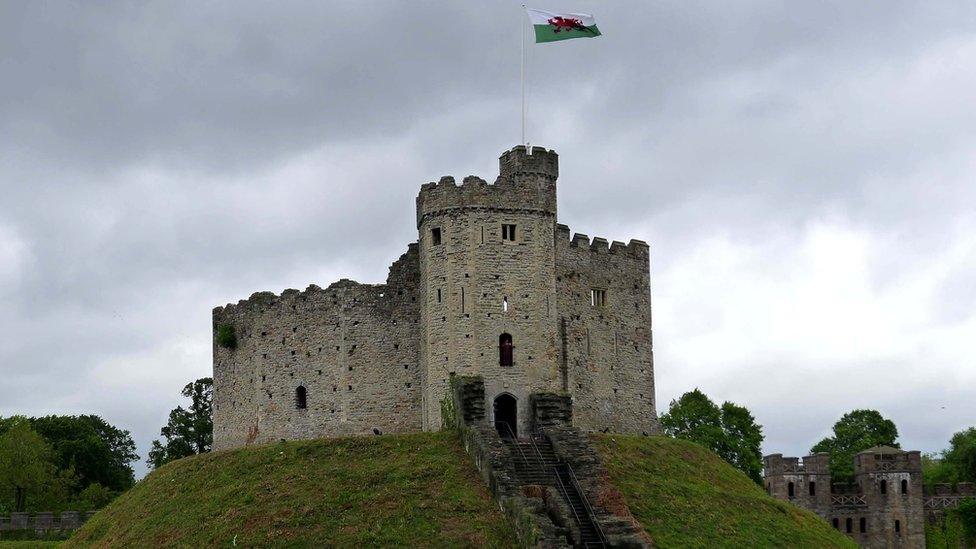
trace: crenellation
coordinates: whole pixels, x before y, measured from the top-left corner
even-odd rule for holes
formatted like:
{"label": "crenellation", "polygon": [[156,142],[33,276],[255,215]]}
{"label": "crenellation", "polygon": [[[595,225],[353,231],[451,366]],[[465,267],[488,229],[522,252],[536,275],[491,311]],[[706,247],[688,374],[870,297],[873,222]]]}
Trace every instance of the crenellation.
{"label": "crenellation", "polygon": [[[500,156],[498,177],[493,184],[471,175],[459,184],[450,175],[422,186],[416,200],[418,237],[390,266],[385,284],[364,284],[343,278],[324,289],[313,284],[303,291],[257,292],[248,299],[212,310],[215,331],[221,323],[235,326],[237,348],[214,347],[214,436],[217,449],[284,439],[429,430],[441,427],[441,409],[450,375],[481,375],[489,402],[508,397],[516,402],[514,429],[529,429],[530,394],[562,394],[574,398],[574,425],[586,431],[609,429],[633,433],[659,432],[655,412],[647,245],[640,241],[622,242],[570,234],[569,226],[556,223],[557,154],[547,149],[516,147]],[[594,288],[601,292],[599,306],[592,305]],[[304,407],[299,407],[298,389],[305,393]]]}

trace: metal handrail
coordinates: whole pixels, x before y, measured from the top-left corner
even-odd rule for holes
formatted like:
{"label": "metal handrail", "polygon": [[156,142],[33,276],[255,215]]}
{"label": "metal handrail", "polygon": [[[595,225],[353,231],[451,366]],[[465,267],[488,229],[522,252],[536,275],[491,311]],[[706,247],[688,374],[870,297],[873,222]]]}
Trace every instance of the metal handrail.
{"label": "metal handrail", "polygon": [[514,432],[508,422],[500,421],[496,421],[495,424],[497,429],[498,425],[503,424],[508,430],[514,443],[515,448],[516,448],[521,456],[524,463],[527,468],[529,465],[528,461],[520,445],[519,444]]}
{"label": "metal handrail", "polygon": [[559,475],[558,467],[556,465],[552,467],[556,481],[557,481],[567,505],[570,509],[574,515],[578,524],[582,527],[582,521],[580,517],[572,505],[570,501],[570,497],[567,489],[561,479]]}
{"label": "metal handrail", "polygon": [[580,495],[586,510],[599,535],[601,542],[606,543],[606,536],[603,531],[595,512],[587,498],[583,489],[578,480],[572,467],[567,462],[566,465],[576,489]]}

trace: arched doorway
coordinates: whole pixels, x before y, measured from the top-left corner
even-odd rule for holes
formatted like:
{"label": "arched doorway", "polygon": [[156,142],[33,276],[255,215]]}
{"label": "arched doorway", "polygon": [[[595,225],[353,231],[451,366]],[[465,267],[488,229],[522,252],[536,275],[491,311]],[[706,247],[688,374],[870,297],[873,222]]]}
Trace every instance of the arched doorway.
{"label": "arched doorway", "polygon": [[516,437],[518,432],[517,423],[517,399],[510,394],[504,393],[495,398],[493,408],[495,425],[501,437],[505,438]]}

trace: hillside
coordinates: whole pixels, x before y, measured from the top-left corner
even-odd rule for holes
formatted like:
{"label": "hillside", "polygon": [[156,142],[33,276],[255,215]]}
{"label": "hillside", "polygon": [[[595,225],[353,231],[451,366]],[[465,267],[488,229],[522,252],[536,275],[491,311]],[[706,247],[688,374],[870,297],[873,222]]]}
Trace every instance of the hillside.
{"label": "hillside", "polygon": [[[289,546],[416,546],[420,539],[425,546],[464,546],[511,547],[517,541],[453,432],[405,435],[293,442],[208,454],[175,462],[156,470],[94,517],[67,542],[66,546],[232,546]],[[605,435],[595,438],[613,481],[659,547],[772,547],[854,547],[846,539],[814,515],[769,498],[759,487],[707,450],[691,443],[664,438]]]}
{"label": "hillside", "polygon": [[611,435],[601,435],[594,438],[613,483],[622,493],[632,512],[659,547],[857,547],[849,539],[814,514],[769,497],[762,488],[707,449],[690,442],[662,437],[642,437]]}
{"label": "hillside", "polygon": [[293,442],[215,453],[179,460],[158,469],[91,519],[64,546],[183,546],[187,547],[236,546],[369,546],[414,545],[414,540],[424,540],[428,546],[472,546],[507,547],[515,544],[515,536],[453,433],[438,433]]}

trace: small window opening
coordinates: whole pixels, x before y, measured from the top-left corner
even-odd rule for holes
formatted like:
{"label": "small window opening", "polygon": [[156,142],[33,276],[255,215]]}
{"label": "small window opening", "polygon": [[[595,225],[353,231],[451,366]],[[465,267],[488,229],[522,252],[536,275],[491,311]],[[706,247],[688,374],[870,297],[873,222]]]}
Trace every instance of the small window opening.
{"label": "small window opening", "polygon": [[463,287],[462,286],[460,293],[460,299],[461,313],[464,314],[465,312],[465,291]]}
{"label": "small window opening", "polygon": [[901,493],[903,494],[907,494],[908,492],[908,480],[906,479],[902,479],[901,482]]}
{"label": "small window opening", "polygon": [[852,533],[853,527],[853,522],[852,518],[847,518],[845,522],[846,533]]}
{"label": "small window opening", "polygon": [[504,333],[499,336],[499,361],[500,366],[505,366],[509,367],[513,365],[513,340],[511,334]]}
{"label": "small window opening", "polygon": [[602,289],[591,289],[591,306],[598,307],[602,307],[606,305],[606,290]]}
{"label": "small window opening", "polygon": [[834,528],[839,530],[840,526],[839,525],[839,519],[837,518],[833,518],[832,523],[832,524]]}
{"label": "small window opening", "polygon": [[861,517],[859,521],[859,532],[864,534],[867,530],[866,519],[865,517]]}
{"label": "small window opening", "polygon": [[441,236],[441,228],[431,228],[431,239],[432,245],[440,245],[442,241]]}
{"label": "small window opening", "polygon": [[816,494],[816,484],[814,481],[810,481],[809,484],[809,495],[811,496],[815,496]]}
{"label": "small window opening", "polygon": [[887,481],[885,480],[881,480],[880,487],[880,493],[882,494],[886,494],[887,492]]}
{"label": "small window opening", "polygon": [[296,408],[299,409],[307,409],[307,391],[304,386],[300,386],[296,388],[295,396]]}
{"label": "small window opening", "polygon": [[895,531],[896,533],[900,533],[901,529],[900,528],[900,520],[895,520]]}
{"label": "small window opening", "polygon": [[512,224],[502,224],[502,239],[509,241],[516,241],[516,225]]}
{"label": "small window opening", "polygon": [[509,303],[507,297],[503,297],[503,302],[502,306],[503,312],[507,312],[509,307]]}
{"label": "small window opening", "polygon": [[788,486],[788,497],[792,499],[795,495],[795,490],[794,483],[789,481]]}
{"label": "small window opening", "polygon": [[439,287],[437,290],[437,302],[440,303],[442,302],[442,291]]}

